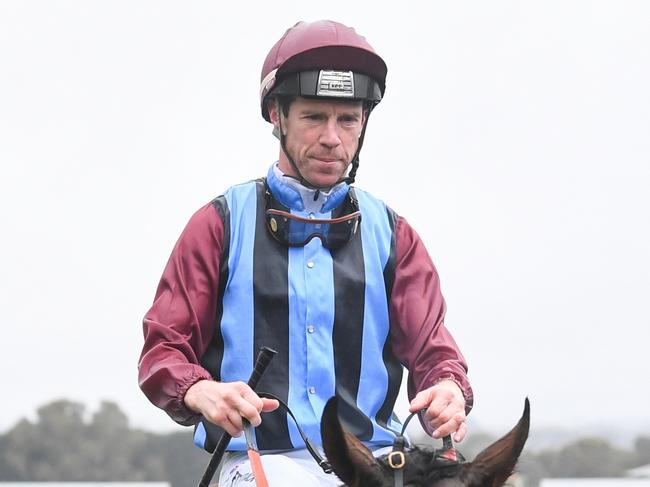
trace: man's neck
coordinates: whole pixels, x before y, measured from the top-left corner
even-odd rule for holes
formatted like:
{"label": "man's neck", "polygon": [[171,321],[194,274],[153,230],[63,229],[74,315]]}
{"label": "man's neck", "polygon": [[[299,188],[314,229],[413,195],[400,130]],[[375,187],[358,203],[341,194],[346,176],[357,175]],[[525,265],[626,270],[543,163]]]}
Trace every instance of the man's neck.
{"label": "man's neck", "polygon": [[306,212],[320,213],[328,198],[340,185],[344,185],[344,182],[339,183],[333,187],[321,189],[309,188],[305,186],[296,178],[292,176],[284,174],[277,164],[275,164],[273,169],[277,177],[280,181],[296,190],[301,196],[304,206]]}

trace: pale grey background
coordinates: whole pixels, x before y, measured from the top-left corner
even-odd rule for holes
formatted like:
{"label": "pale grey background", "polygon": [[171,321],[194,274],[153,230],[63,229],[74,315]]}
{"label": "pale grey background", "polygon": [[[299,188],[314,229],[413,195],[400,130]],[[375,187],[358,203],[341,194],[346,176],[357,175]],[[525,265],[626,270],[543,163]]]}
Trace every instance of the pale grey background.
{"label": "pale grey background", "polygon": [[519,417],[525,395],[532,399],[534,426],[650,429],[648,340],[650,279],[650,136],[650,3],[642,1],[342,2],[179,2],[153,1],[0,1],[0,321],[2,328],[0,430],[4,431],[39,405],[62,396],[95,406],[102,397],[118,401],[135,425],[164,431],[174,424],[147,402],[136,385],[136,364],[142,341],[140,321],[151,302],[161,272],[177,236],[193,212],[234,183],[260,176],[277,156],[277,143],[258,113],[259,70],[269,48],[295,20],[333,18],[357,27],[386,59],[389,69],[386,98],[371,117],[357,185],[378,195],[411,222],[424,239],[439,270],[448,306],[447,322],[467,356],[477,399],[473,422],[498,432]]}

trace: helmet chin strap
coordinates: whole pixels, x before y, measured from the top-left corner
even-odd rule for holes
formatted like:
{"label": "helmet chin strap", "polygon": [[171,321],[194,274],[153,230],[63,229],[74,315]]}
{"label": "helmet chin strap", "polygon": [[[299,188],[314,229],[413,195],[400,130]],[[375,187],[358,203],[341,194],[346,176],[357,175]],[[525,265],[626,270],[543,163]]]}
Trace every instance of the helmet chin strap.
{"label": "helmet chin strap", "polygon": [[342,181],[346,181],[350,185],[354,183],[356,175],[359,165],[359,155],[364,139],[367,125],[370,113],[370,110],[368,110],[359,138],[358,148],[352,160],[350,172],[349,172],[347,177],[342,179]]}
{"label": "helmet chin strap", "polygon": [[354,183],[359,164],[359,154],[363,144],[370,111],[368,111],[359,137],[359,141],[357,149],[351,161],[351,168],[347,176],[340,179],[330,186],[317,186],[308,181],[301,173],[297,165],[292,157],[286,147],[286,139],[283,128],[282,122],[283,116],[281,108],[278,103],[278,113],[279,135],[281,147],[286,157],[289,161],[297,176],[293,176],[304,186],[311,189],[320,190],[328,189],[342,182],[345,182],[350,185]]}

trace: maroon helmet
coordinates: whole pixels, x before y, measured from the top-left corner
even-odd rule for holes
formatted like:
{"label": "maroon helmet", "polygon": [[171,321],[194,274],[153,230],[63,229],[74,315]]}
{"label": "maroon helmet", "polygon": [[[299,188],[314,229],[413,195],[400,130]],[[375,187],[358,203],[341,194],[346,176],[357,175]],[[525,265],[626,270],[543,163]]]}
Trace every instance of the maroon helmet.
{"label": "maroon helmet", "polygon": [[371,109],[380,101],[384,93],[387,68],[381,57],[377,55],[365,38],[356,33],[354,29],[333,21],[323,20],[311,23],[299,22],[289,29],[268,53],[262,69],[261,78],[260,99],[262,115],[266,121],[270,121],[266,103],[270,98],[280,95],[338,99],[363,100]]}

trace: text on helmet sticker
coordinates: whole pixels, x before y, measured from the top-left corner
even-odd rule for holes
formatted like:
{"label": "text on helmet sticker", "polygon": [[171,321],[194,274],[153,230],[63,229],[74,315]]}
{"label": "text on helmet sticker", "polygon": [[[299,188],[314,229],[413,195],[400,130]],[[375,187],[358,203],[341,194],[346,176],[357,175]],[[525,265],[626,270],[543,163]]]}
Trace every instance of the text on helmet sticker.
{"label": "text on helmet sticker", "polygon": [[321,70],[319,74],[317,93],[315,94],[318,96],[335,97],[354,97],[354,80],[352,71]]}

